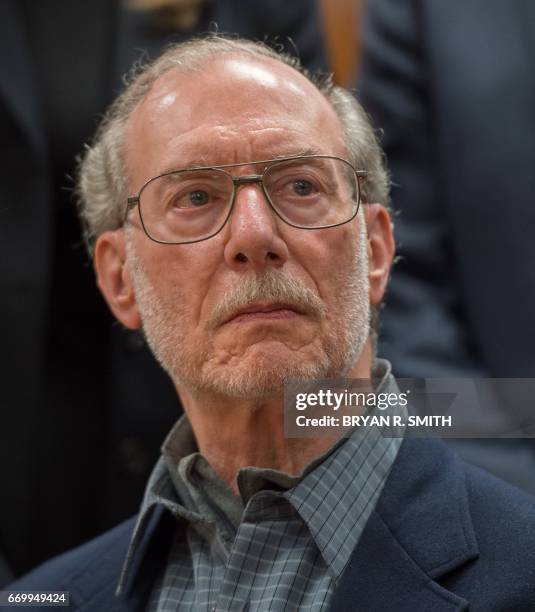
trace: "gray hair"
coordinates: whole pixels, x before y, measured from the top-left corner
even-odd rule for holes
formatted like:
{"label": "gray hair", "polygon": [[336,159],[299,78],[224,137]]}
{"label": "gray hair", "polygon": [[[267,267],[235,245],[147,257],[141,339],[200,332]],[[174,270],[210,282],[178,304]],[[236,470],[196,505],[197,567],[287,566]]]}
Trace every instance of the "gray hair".
{"label": "gray hair", "polygon": [[330,78],[312,77],[301,65],[297,58],[276,51],[262,43],[213,34],[206,37],[193,39],[170,47],[152,63],[137,65],[128,76],[126,88],[105,113],[91,144],[86,147],[79,164],[77,191],[79,211],[84,228],[84,234],[89,253],[93,253],[95,241],[101,233],[121,227],[124,221],[128,191],[125,163],[125,138],[128,120],[136,107],[144,98],[156,80],[170,70],[178,69],[184,72],[193,71],[205,60],[223,53],[246,55],[256,58],[270,58],[283,62],[308,78],[329,101],[341,122],[351,163],[358,169],[365,169],[368,173],[363,185],[362,198],[364,202],[377,202],[389,206],[389,178],[384,164],[382,152],[366,113],[350,92],[333,84]]}

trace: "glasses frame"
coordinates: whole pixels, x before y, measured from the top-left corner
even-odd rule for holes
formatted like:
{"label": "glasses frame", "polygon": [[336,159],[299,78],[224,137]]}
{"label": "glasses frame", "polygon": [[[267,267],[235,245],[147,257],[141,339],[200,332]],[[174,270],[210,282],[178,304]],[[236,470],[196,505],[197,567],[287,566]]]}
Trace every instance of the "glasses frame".
{"label": "glasses frame", "polygon": [[[148,238],[156,243],[174,245],[198,243],[209,239],[217,235],[226,225],[233,211],[239,186],[247,184],[260,184],[262,192],[268,204],[277,217],[291,227],[304,230],[317,230],[338,227],[352,221],[356,216],[360,207],[362,187],[361,183],[368,174],[366,170],[358,170],[347,160],[337,156],[318,154],[300,155],[274,159],[235,163],[212,166],[196,166],[168,171],[147,180],[140,189],[137,195],[132,195],[127,198],[127,203],[124,219],[125,224],[129,213],[134,206],[138,207],[139,218],[144,231]],[[141,210],[141,197],[144,190],[153,182],[162,177],[195,170],[217,170],[227,175],[233,181],[233,190],[231,196],[231,202],[228,213],[220,227],[210,235],[199,239],[184,241],[172,241],[160,240],[153,237],[146,228]],[[332,159],[342,161],[352,169],[355,174],[357,191],[358,191],[355,212],[350,218],[343,222],[315,227],[306,227],[289,222],[278,212],[265,187],[264,176],[272,167],[278,164],[299,159]],[[258,164],[267,164],[261,174],[252,174],[240,176],[235,176],[225,170],[229,168]]]}

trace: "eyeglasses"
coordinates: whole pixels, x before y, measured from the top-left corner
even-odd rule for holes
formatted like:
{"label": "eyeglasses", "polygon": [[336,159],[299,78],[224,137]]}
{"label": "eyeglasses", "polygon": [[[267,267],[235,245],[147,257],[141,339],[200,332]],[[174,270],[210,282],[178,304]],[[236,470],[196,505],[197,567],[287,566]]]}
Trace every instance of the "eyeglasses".
{"label": "eyeglasses", "polygon": [[[150,179],[142,186],[137,196],[128,196],[126,213],[137,204],[142,225],[148,237],[156,242],[170,244],[186,244],[198,242],[211,238],[221,231],[231,215],[237,191],[241,185],[260,184],[267,202],[277,216],[290,226],[306,230],[330,228],[348,223],[357,215],[360,201],[360,182],[366,175],[366,171],[355,169],[352,164],[342,158],[324,155],[309,155],[270,160],[213,166],[188,168],[171,171]],[[225,169],[243,166],[254,166],[264,164],[262,173],[237,176],[232,175]]]}

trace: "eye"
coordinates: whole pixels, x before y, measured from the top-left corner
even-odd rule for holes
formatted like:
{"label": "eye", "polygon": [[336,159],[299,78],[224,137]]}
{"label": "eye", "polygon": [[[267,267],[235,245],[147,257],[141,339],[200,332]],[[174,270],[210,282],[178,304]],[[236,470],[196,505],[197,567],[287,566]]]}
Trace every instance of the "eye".
{"label": "eye", "polygon": [[198,185],[177,186],[179,188],[169,196],[169,208],[188,210],[203,209],[208,209],[223,204],[228,199],[225,194],[213,186],[204,184]]}
{"label": "eye", "polygon": [[313,166],[304,166],[291,163],[293,164],[278,164],[271,167],[265,177],[265,185],[271,197],[276,200],[281,199],[288,202],[295,202],[296,205],[312,204],[321,196],[325,193],[325,178],[323,175],[321,167]]}
{"label": "eye", "polygon": [[206,204],[210,201],[210,196],[206,191],[202,190],[196,190],[188,193],[187,197],[188,199],[188,203],[195,207],[202,206]]}
{"label": "eye", "polygon": [[304,179],[301,179],[293,181],[292,186],[293,191],[298,195],[302,197],[305,197],[310,195],[316,191],[314,185],[309,181]]}

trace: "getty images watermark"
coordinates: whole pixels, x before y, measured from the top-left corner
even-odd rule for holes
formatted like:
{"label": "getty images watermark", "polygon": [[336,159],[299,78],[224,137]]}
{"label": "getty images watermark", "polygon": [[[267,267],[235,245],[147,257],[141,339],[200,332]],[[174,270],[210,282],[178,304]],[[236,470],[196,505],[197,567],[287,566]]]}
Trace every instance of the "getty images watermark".
{"label": "getty images watermark", "polygon": [[382,381],[359,379],[332,379],[308,381],[290,381],[285,386],[285,430],[287,437],[315,437],[347,435],[357,427],[380,429],[383,436],[476,438],[489,437],[505,437],[514,438],[535,437],[535,379],[462,379],[458,378],[424,379],[386,379]]}

